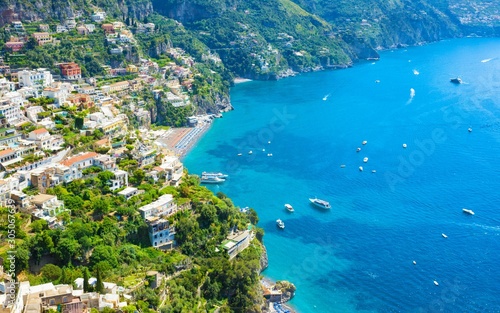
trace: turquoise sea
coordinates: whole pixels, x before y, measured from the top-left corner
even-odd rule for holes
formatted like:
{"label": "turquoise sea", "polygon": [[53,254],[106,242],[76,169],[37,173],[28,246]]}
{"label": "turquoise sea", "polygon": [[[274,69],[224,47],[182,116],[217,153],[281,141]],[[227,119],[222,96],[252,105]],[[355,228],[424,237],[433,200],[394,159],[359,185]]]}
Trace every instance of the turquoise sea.
{"label": "turquoise sea", "polygon": [[[253,207],[258,211],[269,256],[269,267],[263,274],[275,280],[288,279],[298,287],[296,297],[289,303],[302,313],[317,312],[500,312],[500,39],[464,38],[417,47],[383,52],[380,61],[360,63],[349,69],[309,73],[278,81],[242,83],[232,88],[231,99],[236,110],[224,114],[183,161],[190,172],[221,171],[231,175],[223,185],[209,187],[215,192],[222,191],[233,199],[236,205]],[[308,198],[315,196],[329,201],[333,207],[326,211],[310,206]],[[287,227],[279,231],[275,222],[280,217]],[[292,204],[296,212],[289,213],[284,210],[284,203]],[[449,78],[462,77],[463,84],[454,85]],[[476,215],[463,214],[462,207],[472,209]]]}

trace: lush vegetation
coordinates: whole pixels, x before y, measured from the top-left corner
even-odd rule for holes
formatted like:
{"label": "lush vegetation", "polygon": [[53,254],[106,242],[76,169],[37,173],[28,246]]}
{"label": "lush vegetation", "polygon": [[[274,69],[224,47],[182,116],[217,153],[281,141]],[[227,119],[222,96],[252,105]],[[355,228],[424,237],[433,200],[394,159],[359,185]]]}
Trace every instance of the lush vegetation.
{"label": "lush vegetation", "polygon": [[[225,251],[216,249],[230,231],[247,229],[255,219],[235,208],[230,199],[221,193],[216,196],[200,185],[196,177],[188,177],[179,188],[169,187],[161,189],[153,184],[144,182],[144,176],[135,180],[135,184],[145,192],[128,201],[116,195],[107,188],[107,183],[113,176],[112,172],[101,171],[97,175],[48,190],[66,203],[65,207],[70,210],[58,217],[64,221],[65,229],[50,229],[44,220],[31,220],[29,216],[20,213],[16,214],[17,247],[16,272],[34,283],[50,282],[71,284],[78,277],[97,277],[98,281],[114,281],[132,291],[138,308],[147,313],[159,308],[162,312],[183,312],[201,308],[209,310],[218,307],[224,312],[260,312],[261,300],[259,280],[261,245],[257,240],[234,260],[230,261]],[[150,247],[146,224],[138,213],[137,208],[154,200],[164,193],[172,193],[179,204],[188,203],[192,206],[169,217],[170,223],[175,226],[178,246],[175,250],[163,252]],[[152,270],[165,273],[168,279],[157,289],[141,287],[145,279],[147,286],[151,284],[147,272]],[[5,236],[8,228],[7,221],[2,221],[0,225],[1,236]],[[84,285],[85,290],[100,290],[99,283],[95,287]],[[6,252],[5,246],[0,252],[5,258]],[[0,213],[7,214],[4,207]],[[159,297],[165,291],[165,298]]]}

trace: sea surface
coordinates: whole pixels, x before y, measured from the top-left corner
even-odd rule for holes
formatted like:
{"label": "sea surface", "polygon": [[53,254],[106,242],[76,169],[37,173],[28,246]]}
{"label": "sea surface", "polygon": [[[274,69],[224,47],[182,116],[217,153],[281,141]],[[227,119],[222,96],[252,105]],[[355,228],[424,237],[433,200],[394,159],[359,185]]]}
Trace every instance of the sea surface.
{"label": "sea surface", "polygon": [[[259,226],[265,229],[264,241],[269,255],[269,267],[263,274],[275,280],[289,280],[297,286],[296,297],[289,303],[300,312],[364,312],[500,312],[500,39],[465,38],[405,49],[382,52],[380,61],[360,63],[349,69],[304,74],[278,81],[245,83],[237,85],[231,90],[231,99],[235,109],[214,122],[213,126],[183,161],[190,172],[220,171],[231,175],[224,184],[208,187],[215,192],[221,191],[231,197],[237,206],[254,208],[260,216]],[[333,205],[329,211],[316,208],[309,204],[311,196],[325,199]],[[284,208],[285,202],[294,206],[296,212],[288,213]],[[449,79],[460,76],[464,84],[454,85]],[[276,227],[278,217],[287,225],[283,231]],[[476,215],[463,214],[462,207],[472,209]]]}

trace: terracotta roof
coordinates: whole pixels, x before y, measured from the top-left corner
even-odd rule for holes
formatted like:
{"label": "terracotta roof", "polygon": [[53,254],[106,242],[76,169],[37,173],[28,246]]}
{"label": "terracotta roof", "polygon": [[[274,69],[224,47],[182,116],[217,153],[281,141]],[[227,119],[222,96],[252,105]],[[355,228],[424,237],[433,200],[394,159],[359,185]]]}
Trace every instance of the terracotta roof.
{"label": "terracotta roof", "polygon": [[39,134],[48,133],[48,132],[45,128],[41,128],[39,129],[37,129],[31,132],[34,134]]}
{"label": "terracotta roof", "polygon": [[7,148],[9,149],[7,149],[0,151],[0,157],[7,155],[8,155],[15,152],[13,149]]}
{"label": "terracotta roof", "polygon": [[75,156],[59,163],[69,167],[76,163],[86,160],[90,158],[94,158],[98,156],[98,154],[94,152],[89,152],[84,154]]}
{"label": "terracotta roof", "polygon": [[100,140],[99,140],[94,143],[94,145],[99,146],[105,146],[109,145],[109,139],[105,138]]}

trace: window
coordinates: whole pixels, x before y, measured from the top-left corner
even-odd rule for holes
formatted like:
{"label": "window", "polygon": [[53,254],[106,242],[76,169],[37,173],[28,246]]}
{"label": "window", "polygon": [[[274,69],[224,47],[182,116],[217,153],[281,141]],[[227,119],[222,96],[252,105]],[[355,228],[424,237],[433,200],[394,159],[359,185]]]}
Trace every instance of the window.
{"label": "window", "polygon": [[55,299],[50,299],[49,304],[51,305],[55,305]]}

